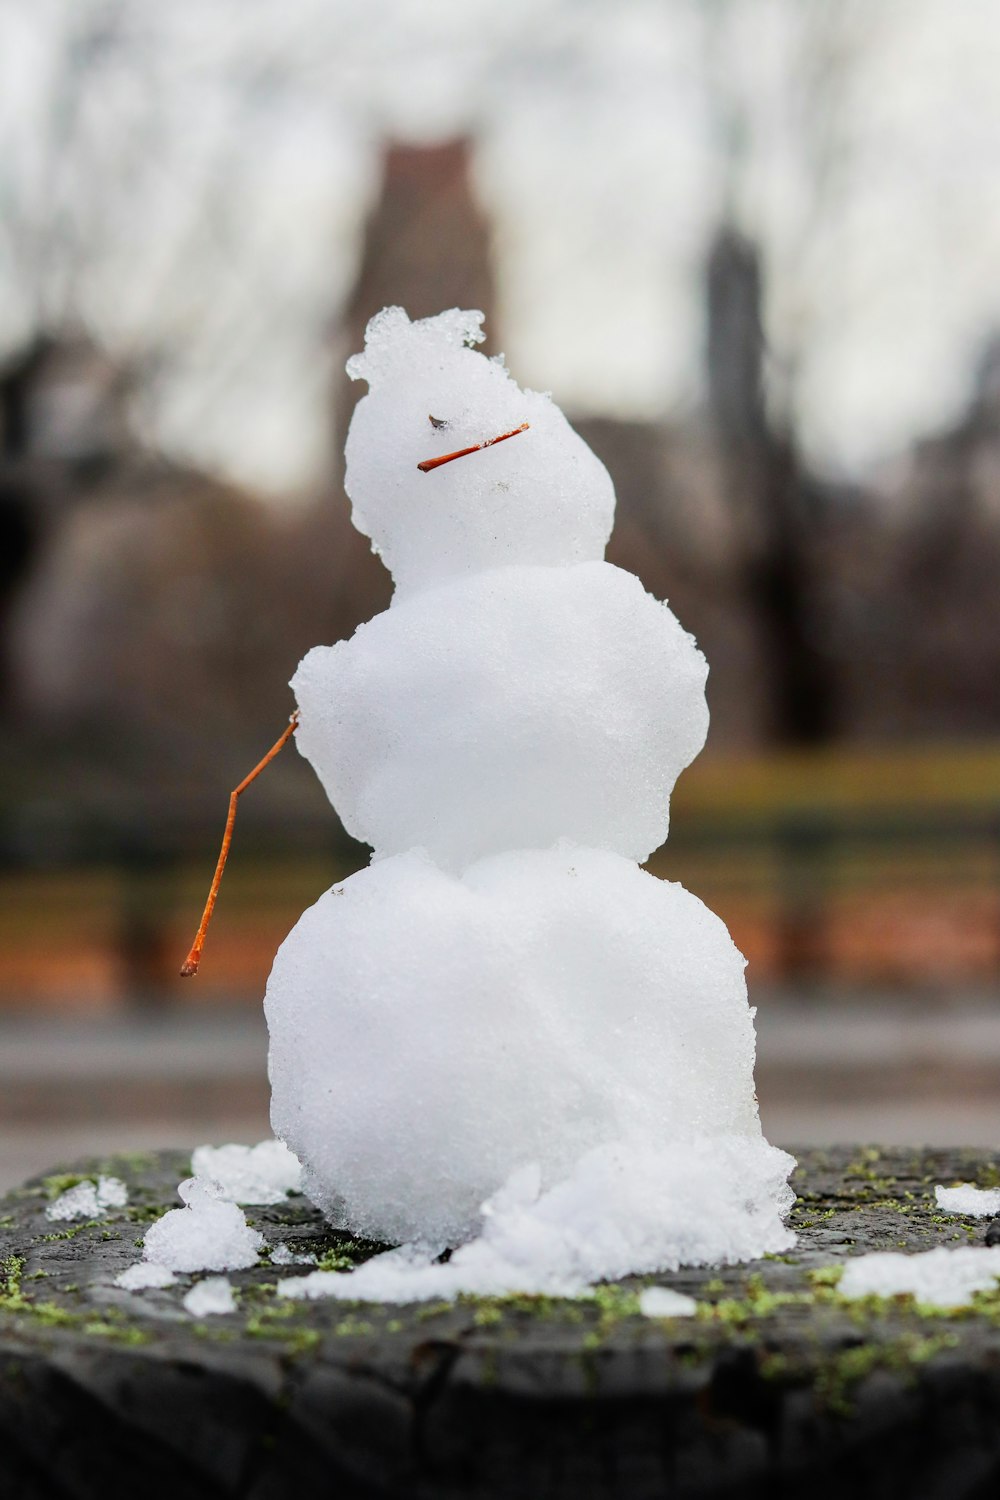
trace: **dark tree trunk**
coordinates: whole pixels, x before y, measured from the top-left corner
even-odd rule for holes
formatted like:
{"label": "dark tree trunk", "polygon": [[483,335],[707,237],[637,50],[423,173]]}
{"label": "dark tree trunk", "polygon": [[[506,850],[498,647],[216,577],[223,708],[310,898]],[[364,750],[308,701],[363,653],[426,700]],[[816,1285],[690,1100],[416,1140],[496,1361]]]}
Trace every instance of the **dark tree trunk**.
{"label": "dark tree trunk", "polygon": [[837,683],[833,661],[823,648],[816,563],[818,533],[823,521],[823,492],[805,471],[791,436],[777,429],[768,415],[764,391],[765,344],[761,317],[762,283],[757,248],[730,228],[724,228],[716,237],[709,257],[707,278],[709,395],[730,496],[747,598],[761,641],[768,674],[767,694],[771,734],[778,742],[811,746],[834,737],[839,727]]}
{"label": "dark tree trunk", "polygon": [[31,400],[36,378],[48,351],[48,343],[40,337],[26,351],[0,371],[0,721],[10,712],[12,688],[8,641],[11,608],[18,591],[31,570],[41,538],[41,520],[30,474]]}

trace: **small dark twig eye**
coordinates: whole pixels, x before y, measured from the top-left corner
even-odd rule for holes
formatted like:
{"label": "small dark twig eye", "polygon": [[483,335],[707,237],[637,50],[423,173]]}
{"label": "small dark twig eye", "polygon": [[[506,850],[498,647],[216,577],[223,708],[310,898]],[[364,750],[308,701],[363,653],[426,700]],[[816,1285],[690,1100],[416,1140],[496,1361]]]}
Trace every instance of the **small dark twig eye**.
{"label": "small dark twig eye", "polygon": [[447,420],[438,418],[430,414],[428,420],[435,429],[441,429],[445,428],[449,425]]}

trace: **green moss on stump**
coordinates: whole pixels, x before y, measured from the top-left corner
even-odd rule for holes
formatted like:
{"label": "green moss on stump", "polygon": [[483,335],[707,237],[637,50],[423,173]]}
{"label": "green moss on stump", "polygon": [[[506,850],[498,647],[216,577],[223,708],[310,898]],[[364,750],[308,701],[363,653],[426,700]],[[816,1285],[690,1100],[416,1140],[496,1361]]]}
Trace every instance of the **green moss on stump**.
{"label": "green moss on stump", "polygon": [[[866,1146],[850,1152],[804,1152],[794,1180],[798,1195],[790,1220],[800,1239],[793,1251],[766,1256],[754,1265],[631,1278],[576,1300],[544,1296],[468,1297],[405,1307],[278,1298],[278,1281],[312,1269],[261,1264],[231,1276],[239,1297],[236,1312],[195,1322],[182,1312],[182,1296],[196,1278],[181,1278],[174,1288],[127,1295],[113,1285],[116,1274],[140,1257],[135,1231],[177,1204],[176,1184],[190,1169],[183,1153],[112,1157],[49,1173],[0,1202],[0,1340],[38,1340],[47,1347],[89,1341],[197,1361],[210,1346],[217,1357],[299,1368],[323,1355],[377,1369],[383,1361],[395,1382],[422,1381],[427,1362],[474,1356],[475,1380],[492,1391],[504,1389],[511,1361],[542,1360],[553,1381],[596,1401],[613,1383],[617,1363],[639,1350],[663,1391],[709,1387],[721,1362],[736,1354],[750,1357],[749,1370],[777,1400],[782,1391],[809,1389],[817,1410],[843,1418],[870,1376],[878,1372],[911,1386],[933,1360],[962,1348],[1000,1363],[1000,1291],[976,1298],[971,1307],[950,1312],[918,1306],[909,1297],[848,1302],[836,1290],[844,1261],[851,1253],[901,1247],[914,1252],[981,1237],[984,1226],[940,1213],[932,1195],[935,1181],[967,1180],[990,1186],[1000,1172],[978,1153],[888,1151]],[[350,1270],[383,1247],[329,1228],[305,1199],[291,1196],[285,1203],[252,1211],[269,1244],[312,1254],[322,1270]],[[54,1231],[44,1216],[45,1206],[58,1192],[100,1172],[121,1177],[130,1189],[128,1207]],[[698,1299],[697,1314],[687,1318],[649,1319],[640,1315],[638,1293],[647,1285],[667,1285]]]}

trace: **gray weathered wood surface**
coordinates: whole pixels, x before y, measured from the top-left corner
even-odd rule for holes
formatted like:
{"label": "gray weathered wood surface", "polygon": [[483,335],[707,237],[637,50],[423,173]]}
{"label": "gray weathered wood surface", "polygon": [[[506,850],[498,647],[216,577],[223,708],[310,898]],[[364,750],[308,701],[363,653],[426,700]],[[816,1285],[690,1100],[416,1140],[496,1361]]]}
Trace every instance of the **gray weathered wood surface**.
{"label": "gray weathered wood surface", "polygon": [[[1000,1181],[993,1160],[972,1151],[884,1151],[860,1148],[800,1152],[795,1252],[723,1271],[689,1270],[605,1288],[594,1302],[519,1298],[397,1307],[278,1301],[274,1282],[305,1268],[261,1266],[232,1276],[240,1297],[236,1314],[195,1321],[180,1306],[191,1277],[173,1288],[129,1294],[113,1286],[113,1276],[140,1256],[136,1245],[151,1217],[176,1204],[175,1186],[191,1165],[179,1152],[77,1163],[71,1172],[111,1171],[129,1183],[130,1205],[86,1226],[52,1224],[44,1207],[61,1182],[39,1178],[0,1201],[0,1497],[4,1500],[73,1500],[328,1497],[338,1500],[494,1500],[646,1500],[653,1497],[863,1497],[958,1500],[1000,1495],[1000,1295],[964,1313],[933,1317],[906,1301],[858,1305],[839,1299],[827,1268],[860,1251],[982,1243],[986,1224],[938,1214],[932,1184],[969,1180],[988,1187]],[[329,1255],[365,1253],[330,1230],[303,1197],[292,1197],[283,1206],[247,1210],[270,1244]],[[704,1304],[695,1318],[653,1321],[638,1314],[634,1292],[653,1281],[682,1289]]]}

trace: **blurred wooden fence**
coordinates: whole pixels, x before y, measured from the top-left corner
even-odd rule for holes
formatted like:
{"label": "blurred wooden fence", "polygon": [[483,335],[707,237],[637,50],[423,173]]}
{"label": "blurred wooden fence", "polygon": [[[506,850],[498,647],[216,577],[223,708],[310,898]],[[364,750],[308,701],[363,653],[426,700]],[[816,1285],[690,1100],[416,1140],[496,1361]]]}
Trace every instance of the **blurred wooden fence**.
{"label": "blurred wooden fence", "polygon": [[[751,964],[751,978],[774,980],[806,991],[811,985],[992,988],[1000,977],[1000,753],[990,750],[880,756],[777,758],[732,764],[711,760],[686,772],[676,792],[670,840],[649,864],[654,874],[683,882],[723,917]],[[177,973],[200,913],[217,848],[218,829],[172,821],[96,826],[66,815],[0,829],[0,1004],[111,1007],[121,1002],[152,1005],[207,1001],[259,1001],[274,950],[298,916],[325,888],[365,862],[366,851],[337,844],[324,828],[247,820],[230,864],[200,976],[183,982]]]}

